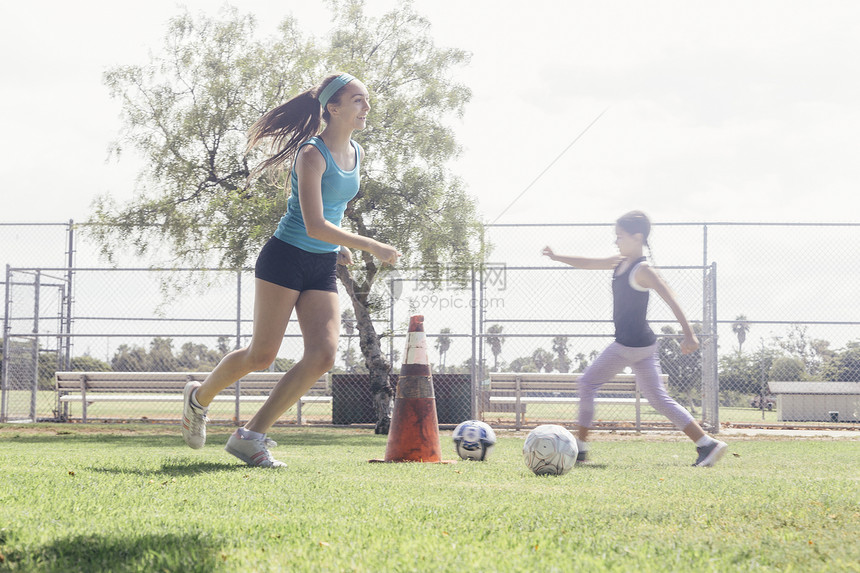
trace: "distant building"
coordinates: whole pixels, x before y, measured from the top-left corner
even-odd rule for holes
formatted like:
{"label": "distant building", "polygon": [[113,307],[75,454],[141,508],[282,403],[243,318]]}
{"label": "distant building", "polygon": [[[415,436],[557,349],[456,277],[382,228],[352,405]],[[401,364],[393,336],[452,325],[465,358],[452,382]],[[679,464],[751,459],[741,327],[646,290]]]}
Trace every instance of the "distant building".
{"label": "distant building", "polygon": [[794,422],[806,422],[810,421],[829,422],[860,422],[860,382],[837,382],[815,381],[810,382],[790,381],[773,381],[769,383],[770,393],[777,396],[777,421]]}

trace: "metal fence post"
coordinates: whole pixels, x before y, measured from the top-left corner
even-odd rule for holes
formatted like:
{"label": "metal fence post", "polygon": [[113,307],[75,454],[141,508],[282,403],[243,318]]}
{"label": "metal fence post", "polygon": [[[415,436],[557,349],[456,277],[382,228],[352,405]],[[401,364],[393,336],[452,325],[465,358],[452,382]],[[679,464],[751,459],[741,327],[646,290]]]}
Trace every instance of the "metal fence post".
{"label": "metal fence post", "polygon": [[66,296],[62,304],[65,314],[61,319],[61,334],[66,335],[62,337],[64,351],[59,352],[62,362],[62,368],[66,370],[71,370],[71,354],[72,338],[71,334],[73,293],[74,257],[75,252],[74,221],[70,219],[68,225],[67,279]]}
{"label": "metal fence post", "polygon": [[0,423],[4,423],[7,421],[8,409],[8,380],[9,358],[9,342],[10,325],[9,321],[11,305],[11,266],[7,263],[6,268],[5,296],[4,305],[4,315],[2,360],[2,376],[0,376]]}
{"label": "metal fence post", "polygon": [[394,336],[395,324],[394,309],[396,301],[395,298],[395,278],[393,277],[389,279],[389,335],[388,339],[389,345],[389,364],[392,368],[395,361],[394,360]]}
{"label": "metal fence post", "polygon": [[714,434],[719,432],[719,386],[718,377],[716,291],[716,263],[713,263],[710,268],[705,270],[705,280],[703,286],[704,311],[703,320],[703,336],[701,353],[702,363],[702,398],[703,422]]}
{"label": "metal fence post", "polygon": [[485,291],[484,278],[485,270],[483,262],[479,268],[478,277],[478,333],[479,337],[478,344],[479,349],[478,354],[478,363],[477,368],[480,385],[486,377],[484,370],[484,352],[485,340],[484,333],[485,329],[484,316],[486,312],[484,302],[484,289]]}
{"label": "metal fence post", "polygon": [[713,385],[713,415],[712,424],[714,433],[718,433],[720,428],[720,422],[719,409],[720,405],[719,396],[720,391],[718,361],[717,306],[717,265],[715,261],[711,266],[711,279],[710,284],[711,306],[711,327],[713,334],[712,341],[709,351],[711,376]]}
{"label": "metal fence post", "polygon": [[471,343],[471,366],[470,370],[471,384],[471,419],[480,419],[481,414],[478,409],[479,401],[479,383],[477,373],[477,354],[476,356],[477,342],[476,338],[477,332],[477,320],[476,315],[477,311],[476,288],[475,265],[471,264],[471,335],[470,339]]}
{"label": "metal fence post", "polygon": [[517,375],[515,378],[515,429],[518,431],[522,429],[522,413],[521,390],[521,376]]}
{"label": "metal fence post", "polygon": [[[242,271],[240,268],[237,272],[237,293],[236,297],[237,301],[236,328],[236,349],[238,350],[241,346],[241,310],[242,288]],[[236,426],[242,425],[240,403],[241,405],[241,379],[236,381],[235,386],[235,396],[234,417]]]}
{"label": "metal fence post", "polygon": [[[713,391],[713,382],[710,377],[710,349],[715,343],[711,336],[716,337],[715,316],[711,317],[710,312],[712,308],[710,303],[711,299],[710,281],[708,271],[708,225],[703,223],[702,230],[703,235],[702,240],[703,249],[702,268],[702,302],[703,337],[700,353],[702,364],[701,368],[702,384],[702,396],[703,422],[713,427],[712,421],[713,417],[712,406],[708,401],[709,393]],[[720,403],[717,397],[716,404]]]}
{"label": "metal fence post", "polygon": [[32,361],[32,382],[30,402],[30,417],[32,422],[36,422],[37,418],[37,411],[36,413],[39,373],[39,324],[40,302],[41,271],[36,269],[34,281],[34,300],[33,337],[31,357]]}

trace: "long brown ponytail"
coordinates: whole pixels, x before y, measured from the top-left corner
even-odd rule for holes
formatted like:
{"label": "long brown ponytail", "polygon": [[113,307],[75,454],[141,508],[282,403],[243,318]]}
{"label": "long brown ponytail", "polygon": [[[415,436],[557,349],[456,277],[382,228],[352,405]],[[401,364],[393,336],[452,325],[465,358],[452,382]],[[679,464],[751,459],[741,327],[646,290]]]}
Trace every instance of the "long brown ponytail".
{"label": "long brown ponytail", "polygon": [[[261,144],[264,140],[269,139],[271,148],[276,150],[274,154],[260,163],[251,173],[253,177],[268,169],[279,167],[292,158],[302,143],[320,132],[321,121],[328,121],[330,117],[327,110],[323,111],[317,98],[329,83],[340,75],[335,74],[325,78],[319,85],[292,98],[285,103],[267,112],[248,131],[247,152]],[[339,103],[342,88],[329,98],[329,103]]]}

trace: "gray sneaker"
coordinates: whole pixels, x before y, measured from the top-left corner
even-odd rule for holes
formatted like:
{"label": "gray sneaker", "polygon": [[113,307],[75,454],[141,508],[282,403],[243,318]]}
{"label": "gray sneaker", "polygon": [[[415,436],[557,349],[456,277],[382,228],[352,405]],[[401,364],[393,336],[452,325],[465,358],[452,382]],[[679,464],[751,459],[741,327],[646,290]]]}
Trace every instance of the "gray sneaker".
{"label": "gray sneaker", "polygon": [[182,435],[184,440],[188,446],[194,449],[200,449],[205,445],[206,437],[206,424],[209,420],[207,416],[208,408],[200,408],[194,405],[191,400],[191,396],[193,391],[201,386],[201,383],[196,381],[189,381],[185,387],[183,397]]}
{"label": "gray sneaker", "polygon": [[696,461],[693,465],[695,467],[710,467],[716,464],[724,454],[727,448],[727,444],[721,441],[714,441],[710,446],[697,447],[698,457]]}
{"label": "gray sneaker", "polygon": [[240,436],[239,430],[236,430],[229,439],[224,450],[248,464],[255,467],[286,467],[286,464],[273,458],[269,452],[267,447],[276,445],[276,443],[268,438],[256,439],[245,439]]}

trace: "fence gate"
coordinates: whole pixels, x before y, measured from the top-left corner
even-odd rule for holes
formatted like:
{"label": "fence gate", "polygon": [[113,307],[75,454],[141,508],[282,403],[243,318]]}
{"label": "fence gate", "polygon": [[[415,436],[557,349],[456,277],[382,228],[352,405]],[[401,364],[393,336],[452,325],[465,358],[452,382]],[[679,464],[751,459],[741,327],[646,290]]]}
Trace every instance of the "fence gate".
{"label": "fence gate", "polygon": [[51,372],[59,366],[66,352],[69,341],[62,331],[67,323],[64,318],[68,290],[64,279],[47,275],[39,270],[25,272],[12,270],[7,264],[5,287],[2,358],[2,380],[0,384],[0,422],[35,422],[41,419],[55,419],[55,394],[52,390]]}

